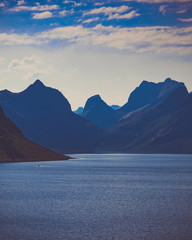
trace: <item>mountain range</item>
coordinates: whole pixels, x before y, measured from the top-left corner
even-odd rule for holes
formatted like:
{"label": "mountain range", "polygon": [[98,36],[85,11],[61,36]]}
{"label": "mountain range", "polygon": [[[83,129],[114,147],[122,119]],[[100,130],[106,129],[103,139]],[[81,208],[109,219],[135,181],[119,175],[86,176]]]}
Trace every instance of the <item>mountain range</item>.
{"label": "mountain range", "polygon": [[119,152],[142,153],[192,153],[192,129],[191,125],[192,115],[192,96],[187,90],[184,84],[167,78],[164,82],[156,83],[144,81],[130,94],[127,102],[121,107],[114,108],[103,101],[100,95],[93,96],[88,99],[83,109],[79,109],[81,113],[77,113],[72,112],[71,107],[67,99],[57,90],[46,86],[39,80],[37,80],[25,90],[19,93],[13,93],[7,90],[0,91],[0,103],[6,115],[23,133],[23,137],[52,150],[63,153]]}
{"label": "mountain range", "polygon": [[156,105],[146,109],[145,111],[134,112],[122,120],[107,133],[104,139],[103,150],[108,151],[118,151],[140,153],[192,153],[192,128],[190,124],[192,108],[191,102],[192,98],[185,87],[180,87],[176,89],[161,102]]}

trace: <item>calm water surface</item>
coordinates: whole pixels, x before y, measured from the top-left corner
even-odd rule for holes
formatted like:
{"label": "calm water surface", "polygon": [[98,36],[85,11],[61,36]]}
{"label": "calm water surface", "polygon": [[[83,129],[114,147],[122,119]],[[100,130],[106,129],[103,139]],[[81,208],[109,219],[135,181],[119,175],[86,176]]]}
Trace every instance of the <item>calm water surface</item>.
{"label": "calm water surface", "polygon": [[142,155],[120,154],[113,155],[109,154],[83,154],[72,156],[81,159],[57,162],[40,162],[40,167],[36,167],[36,163],[22,163],[0,164],[0,240],[79,240],[90,240],[94,239],[107,240],[192,240],[192,155]]}

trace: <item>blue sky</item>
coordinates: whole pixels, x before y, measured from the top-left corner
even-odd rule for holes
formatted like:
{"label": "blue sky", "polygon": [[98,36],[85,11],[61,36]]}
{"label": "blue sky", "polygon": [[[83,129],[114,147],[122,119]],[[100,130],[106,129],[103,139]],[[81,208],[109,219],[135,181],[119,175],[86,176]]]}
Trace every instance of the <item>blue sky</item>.
{"label": "blue sky", "polygon": [[153,0],[115,1],[111,0],[99,1],[47,0],[39,1],[16,0],[12,1],[0,1],[0,78],[1,90],[6,88],[15,92],[21,91],[38,78],[48,85],[59,89],[68,99],[74,109],[85,104],[86,98],[99,93],[108,104],[117,104],[121,105],[125,103],[131,91],[143,80],[158,82],[163,80],[167,77],[184,82],[190,91],[192,90],[192,12],[192,1],[186,0]]}

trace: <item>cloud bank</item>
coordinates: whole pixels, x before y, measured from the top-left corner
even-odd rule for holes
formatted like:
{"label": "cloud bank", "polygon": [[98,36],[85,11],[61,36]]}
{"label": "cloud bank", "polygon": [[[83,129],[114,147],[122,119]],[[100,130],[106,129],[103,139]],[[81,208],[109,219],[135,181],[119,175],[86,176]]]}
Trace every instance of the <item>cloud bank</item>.
{"label": "cloud bank", "polygon": [[51,45],[54,41],[58,41],[58,48],[60,42],[63,48],[63,43],[86,46],[98,46],[106,48],[111,48],[121,50],[125,50],[131,52],[153,52],[157,54],[171,54],[173,53],[181,55],[188,55],[192,54],[192,27],[184,27],[180,28],[176,27],[164,27],[160,26],[148,27],[143,27],[123,28],[110,26],[106,27],[100,24],[99,24],[92,28],[86,28],[81,25],[76,26],[60,27],[55,28],[51,30],[41,32],[32,36],[28,35],[29,34],[0,33],[0,46],[36,45],[39,46],[47,44],[51,47]]}

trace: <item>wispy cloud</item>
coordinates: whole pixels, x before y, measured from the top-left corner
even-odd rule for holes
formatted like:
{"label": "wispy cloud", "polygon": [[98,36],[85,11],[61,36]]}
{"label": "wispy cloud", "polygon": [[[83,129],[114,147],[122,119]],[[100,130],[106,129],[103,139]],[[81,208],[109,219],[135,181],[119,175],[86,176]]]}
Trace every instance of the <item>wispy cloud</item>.
{"label": "wispy cloud", "polygon": [[32,18],[35,19],[44,19],[51,18],[53,16],[52,12],[48,11],[44,11],[46,12],[36,13],[34,14]]}
{"label": "wispy cloud", "polygon": [[167,10],[167,7],[169,6],[166,5],[161,5],[159,8],[159,12],[161,12],[164,16]]}
{"label": "wispy cloud", "polygon": [[0,4],[0,7],[4,7],[5,5],[2,1]]}
{"label": "wispy cloud", "polygon": [[35,65],[43,64],[42,63],[42,61],[40,57],[36,56],[32,55],[34,56],[25,56],[24,58],[20,59],[15,59],[11,60],[8,66],[9,71],[10,70],[17,69],[28,69],[34,66]]}
{"label": "wispy cloud", "polygon": [[99,19],[99,17],[94,17],[96,18],[91,18],[83,21],[82,23],[90,23],[96,21],[100,20]]}
{"label": "wispy cloud", "polygon": [[23,0],[19,0],[17,3],[17,5],[24,5],[25,3],[25,1]]}
{"label": "wispy cloud", "polygon": [[92,28],[86,28],[82,26],[59,27],[52,30],[42,32],[33,36],[31,36],[24,34],[0,34],[0,45],[41,45],[48,44],[56,40],[68,42],[70,44],[75,44],[88,46],[98,46],[107,48],[111,48],[128,51],[136,53],[143,52],[152,52],[158,54],[167,54],[192,55],[192,45],[191,41],[192,37],[192,27],[182,27],[184,28],[170,27],[159,26],[151,27],[145,27],[123,28],[110,26],[106,27],[100,24]]}
{"label": "wispy cloud", "polygon": [[73,14],[74,12],[74,10],[72,8],[69,12],[69,10],[63,10],[59,12],[59,15],[65,17],[63,16],[67,16],[69,14]]}
{"label": "wispy cloud", "polygon": [[187,8],[183,9],[181,9],[177,11],[176,12],[176,13],[181,14],[187,12]]}
{"label": "wispy cloud", "polygon": [[45,12],[43,11],[48,11],[55,10],[59,9],[59,6],[57,5],[38,5],[34,6],[17,6],[9,9],[9,11],[13,12],[26,11],[40,11],[38,12],[42,11]]}
{"label": "wispy cloud", "polygon": [[178,18],[179,21],[186,22],[192,22],[192,18],[188,18],[184,19],[182,18]]}
{"label": "wispy cloud", "polygon": [[62,2],[65,4],[71,4],[75,7],[84,6],[86,6],[86,3],[78,2],[71,0],[66,0]]}
{"label": "wispy cloud", "polygon": [[99,14],[103,13],[102,14],[110,16],[111,14],[118,13],[122,13],[127,11],[131,9],[132,8],[124,5],[123,6],[117,7],[105,7],[95,8],[89,11],[84,12],[83,16],[84,15],[90,15]]}
{"label": "wispy cloud", "polygon": [[10,61],[6,70],[3,71],[6,72],[18,71],[24,73],[24,78],[26,79],[30,79],[35,77],[39,77],[41,75],[49,73],[50,66],[46,66],[42,60],[41,57],[34,55],[30,56],[26,56],[20,59],[19,58],[13,59]]}
{"label": "wispy cloud", "polygon": [[113,19],[130,19],[140,16],[140,14],[135,11],[132,11],[126,14],[123,14],[121,15],[117,13],[115,14],[110,15],[108,19],[110,20]]}
{"label": "wispy cloud", "polygon": [[105,4],[104,2],[98,2],[94,3],[94,6],[101,6]]}

